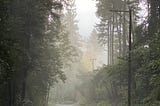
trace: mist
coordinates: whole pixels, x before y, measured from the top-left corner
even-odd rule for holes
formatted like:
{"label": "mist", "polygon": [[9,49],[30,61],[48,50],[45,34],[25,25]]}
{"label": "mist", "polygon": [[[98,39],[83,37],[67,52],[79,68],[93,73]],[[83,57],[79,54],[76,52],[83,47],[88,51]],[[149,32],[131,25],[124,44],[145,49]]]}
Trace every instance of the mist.
{"label": "mist", "polygon": [[1,0],[0,3],[0,106],[160,106],[160,38],[159,24],[160,20],[160,0],[100,0]]}

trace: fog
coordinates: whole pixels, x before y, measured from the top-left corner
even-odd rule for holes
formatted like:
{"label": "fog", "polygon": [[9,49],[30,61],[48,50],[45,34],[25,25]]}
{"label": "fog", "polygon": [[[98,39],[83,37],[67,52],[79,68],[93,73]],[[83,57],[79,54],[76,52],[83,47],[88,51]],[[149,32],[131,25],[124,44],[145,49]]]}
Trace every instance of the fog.
{"label": "fog", "polygon": [[78,0],[1,0],[0,3],[0,106],[160,106],[160,33],[160,0]]}

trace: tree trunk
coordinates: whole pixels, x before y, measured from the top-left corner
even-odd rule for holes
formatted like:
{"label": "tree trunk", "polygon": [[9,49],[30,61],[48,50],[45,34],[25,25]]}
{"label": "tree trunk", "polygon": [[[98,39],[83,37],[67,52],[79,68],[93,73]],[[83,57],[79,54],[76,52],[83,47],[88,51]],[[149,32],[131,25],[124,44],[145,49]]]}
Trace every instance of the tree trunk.
{"label": "tree trunk", "polygon": [[[127,55],[126,54],[126,47],[127,49],[126,44],[126,14],[127,13],[123,12],[123,56]],[[124,4],[125,2],[124,7],[123,9],[126,10],[126,0],[124,0]]]}
{"label": "tree trunk", "polygon": [[110,29],[111,25],[110,20],[108,20],[108,66],[110,63]]}
{"label": "tree trunk", "polygon": [[112,43],[112,24],[111,17],[109,21],[110,21],[110,28],[109,41],[109,52],[110,64],[112,63],[112,47],[111,49]]}
{"label": "tree trunk", "polygon": [[111,41],[111,64],[114,64],[114,28],[115,30],[114,26],[114,22],[115,16],[114,17],[115,14],[113,12],[113,17],[112,28]]}
{"label": "tree trunk", "polygon": [[121,21],[121,17],[120,15],[120,20],[119,18],[120,22],[118,22],[118,17],[117,15],[116,22],[117,32],[118,36],[117,34],[118,38],[118,45],[119,49],[118,56],[121,57],[122,50],[121,39],[121,22],[120,24]]}

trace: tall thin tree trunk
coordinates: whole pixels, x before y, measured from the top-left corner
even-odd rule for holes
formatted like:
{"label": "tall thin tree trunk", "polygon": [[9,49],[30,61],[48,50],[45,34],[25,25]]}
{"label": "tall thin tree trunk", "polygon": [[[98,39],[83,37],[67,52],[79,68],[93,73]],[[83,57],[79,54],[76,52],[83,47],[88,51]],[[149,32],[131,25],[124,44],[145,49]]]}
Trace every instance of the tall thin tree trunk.
{"label": "tall thin tree trunk", "polygon": [[110,63],[110,23],[108,19],[108,45],[107,43],[108,47],[108,66]]}
{"label": "tall thin tree trunk", "polygon": [[111,52],[112,48],[111,50],[112,43],[111,45],[112,41],[111,42],[112,38],[112,24],[111,17],[109,21],[110,21],[110,28],[109,41],[109,52],[110,64],[112,63],[112,55],[111,57],[112,54],[112,50]]}
{"label": "tall thin tree trunk", "polygon": [[[116,16],[116,24],[117,32],[118,36],[117,34],[118,38],[118,45],[119,49],[118,56],[121,57],[122,48],[121,47],[121,24],[118,20],[118,16]],[[121,20],[121,15],[120,17],[120,22]]]}
{"label": "tall thin tree trunk", "polygon": [[[126,51],[126,14],[127,13],[123,12],[123,38],[122,36],[123,40],[123,57],[125,55]],[[125,11],[126,7],[126,0],[124,0],[124,8],[123,8]]]}
{"label": "tall thin tree trunk", "polygon": [[113,20],[112,25],[112,29],[111,42],[111,64],[114,64],[114,28],[115,30],[114,25],[114,21],[115,15],[114,17],[115,14],[113,12]]}

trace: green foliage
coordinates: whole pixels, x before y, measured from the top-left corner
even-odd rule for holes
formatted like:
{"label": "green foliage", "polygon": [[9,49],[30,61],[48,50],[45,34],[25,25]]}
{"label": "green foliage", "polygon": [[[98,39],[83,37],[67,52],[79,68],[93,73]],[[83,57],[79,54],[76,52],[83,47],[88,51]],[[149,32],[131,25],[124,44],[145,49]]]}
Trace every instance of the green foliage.
{"label": "green foliage", "polygon": [[[64,54],[70,55],[66,50],[72,50],[69,48],[62,48],[56,44],[59,42],[64,43],[64,45],[69,47],[69,41],[65,41],[65,39],[61,37],[60,30],[62,26],[61,23],[59,12],[62,8],[64,2],[59,2],[47,0],[38,0],[34,1],[30,0],[25,0],[21,1],[17,0],[0,0],[0,36],[1,34],[0,41],[0,100],[0,105],[5,106],[18,106],[26,105],[41,106],[47,105],[48,99],[48,94],[50,87],[60,79],[65,82],[66,77],[62,69],[64,64],[62,60],[68,56],[62,56],[62,50]],[[67,35],[65,32],[63,36]]]}
{"label": "green foliage", "polygon": [[97,106],[111,106],[111,104],[110,104],[105,101],[102,101],[98,103]]}
{"label": "green foliage", "polygon": [[[127,47],[126,43],[127,39],[126,29],[128,25],[123,19],[128,19],[128,15],[125,13],[118,13],[117,12],[118,16],[106,10],[114,9],[123,10],[127,10],[126,4],[125,4],[127,0],[120,0],[116,1],[112,0],[97,0],[97,8],[98,6],[97,14],[101,21],[97,26],[97,30],[99,33],[99,37],[100,43],[108,45],[107,51],[108,49],[108,57],[109,61],[107,66],[104,66],[98,69],[96,74],[92,76],[93,78],[83,84],[82,83],[82,87],[85,90],[80,90],[87,102],[85,102],[89,104],[93,102],[97,105],[108,106],[109,104],[113,106],[127,106],[127,100],[128,78],[128,56],[126,55],[127,51],[123,52]],[[147,19],[139,25],[134,25],[137,26],[133,32],[134,35],[133,38],[131,55],[132,85],[131,83],[132,106],[159,106],[160,98],[160,45],[159,20],[160,22],[159,13],[159,1],[152,1],[148,2],[144,1],[148,6],[149,15],[145,18]],[[138,19],[141,17],[136,17],[138,10],[139,10],[137,2],[131,1],[131,5],[133,2],[133,8],[135,13],[133,17]],[[110,56],[114,55],[117,56],[116,52],[114,50],[119,52],[118,56],[117,61],[110,65]],[[83,91],[86,91],[90,93],[83,93]],[[116,39],[119,39],[118,44],[117,43]],[[114,28],[117,27],[117,29]]]}

